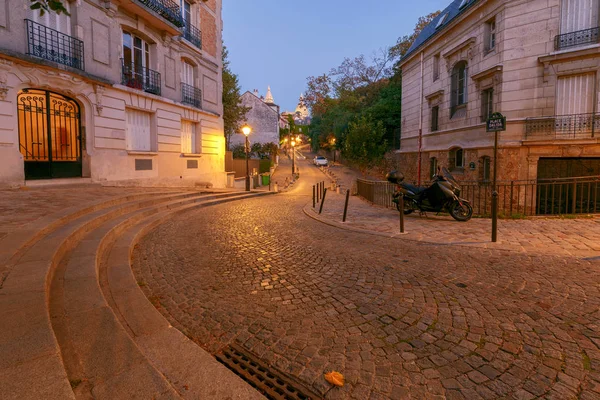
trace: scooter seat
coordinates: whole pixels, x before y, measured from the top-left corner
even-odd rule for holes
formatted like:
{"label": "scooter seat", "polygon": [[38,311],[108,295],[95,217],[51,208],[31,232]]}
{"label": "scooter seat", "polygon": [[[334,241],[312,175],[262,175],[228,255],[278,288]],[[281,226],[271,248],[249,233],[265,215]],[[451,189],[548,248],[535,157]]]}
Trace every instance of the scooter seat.
{"label": "scooter seat", "polygon": [[418,194],[424,191],[426,188],[416,186],[406,183],[401,184],[408,190],[414,193],[414,194]]}

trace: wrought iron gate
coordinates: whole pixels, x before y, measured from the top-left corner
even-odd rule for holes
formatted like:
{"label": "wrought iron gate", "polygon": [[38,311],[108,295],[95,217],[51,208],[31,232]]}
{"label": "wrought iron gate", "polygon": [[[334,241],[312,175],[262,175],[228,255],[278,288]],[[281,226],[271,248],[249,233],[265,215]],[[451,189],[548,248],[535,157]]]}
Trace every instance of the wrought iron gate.
{"label": "wrought iron gate", "polygon": [[25,163],[25,179],[36,179],[70,177],[77,177],[82,175],[80,109],[76,102],[59,94],[35,89],[24,89],[18,96],[19,144]]}

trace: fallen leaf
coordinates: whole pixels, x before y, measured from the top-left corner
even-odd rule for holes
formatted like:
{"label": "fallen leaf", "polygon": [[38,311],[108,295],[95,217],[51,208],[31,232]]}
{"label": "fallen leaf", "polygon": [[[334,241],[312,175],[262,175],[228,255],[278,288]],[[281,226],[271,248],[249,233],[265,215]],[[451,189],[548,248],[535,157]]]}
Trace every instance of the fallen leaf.
{"label": "fallen leaf", "polygon": [[325,376],[326,381],[333,385],[341,387],[344,385],[344,376],[340,373],[336,371],[331,371],[333,372],[326,373]]}

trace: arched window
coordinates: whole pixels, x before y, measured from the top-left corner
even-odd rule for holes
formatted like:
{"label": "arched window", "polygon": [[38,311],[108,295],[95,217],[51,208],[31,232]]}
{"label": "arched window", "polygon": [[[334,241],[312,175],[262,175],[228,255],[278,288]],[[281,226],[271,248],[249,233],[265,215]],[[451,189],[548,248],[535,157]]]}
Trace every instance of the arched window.
{"label": "arched window", "polygon": [[463,109],[467,102],[467,80],[468,70],[466,61],[460,61],[454,66],[451,81],[451,116],[454,116],[458,110]]}
{"label": "arched window", "polygon": [[449,166],[450,170],[460,170],[464,168],[464,152],[462,148],[456,148],[450,149],[449,160]]}

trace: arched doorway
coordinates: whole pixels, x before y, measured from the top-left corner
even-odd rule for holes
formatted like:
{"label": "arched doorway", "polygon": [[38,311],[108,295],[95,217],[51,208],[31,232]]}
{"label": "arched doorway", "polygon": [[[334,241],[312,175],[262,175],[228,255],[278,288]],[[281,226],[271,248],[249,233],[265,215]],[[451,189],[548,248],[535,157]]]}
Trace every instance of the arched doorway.
{"label": "arched doorway", "polygon": [[82,177],[81,134],[80,108],[78,104],[73,100],[56,93],[34,89],[23,89],[18,96],[19,148],[24,158],[26,179],[38,179],[76,177]]}

